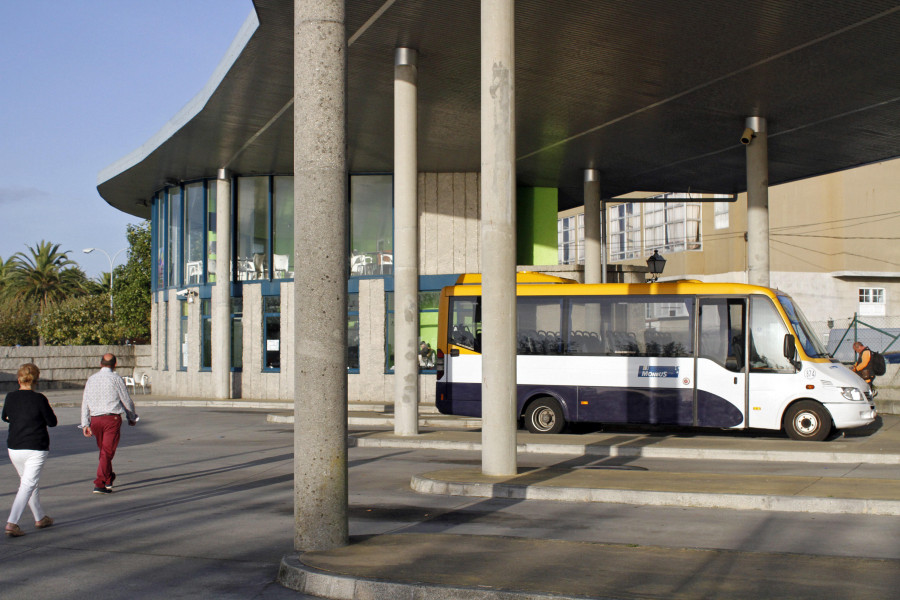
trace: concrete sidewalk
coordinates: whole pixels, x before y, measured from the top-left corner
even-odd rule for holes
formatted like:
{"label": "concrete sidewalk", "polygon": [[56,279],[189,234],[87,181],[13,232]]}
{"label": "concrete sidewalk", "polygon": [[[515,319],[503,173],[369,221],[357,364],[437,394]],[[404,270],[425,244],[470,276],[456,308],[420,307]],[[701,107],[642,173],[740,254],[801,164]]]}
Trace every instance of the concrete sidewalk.
{"label": "concrete sidewalk", "polygon": [[[899,501],[900,417],[884,416],[875,427],[823,443],[798,443],[770,433],[624,428],[577,435],[541,436],[519,433],[520,475],[510,478],[484,478],[477,467],[480,432],[436,431],[401,439],[386,431],[351,432],[351,545],[334,550],[297,555],[291,550],[293,427],[266,423],[266,412],[227,408],[141,407],[142,423],[126,430],[115,462],[120,484],[109,498],[89,494],[97,449],[77,431],[78,408],[57,408],[61,426],[51,431],[51,458],[42,477],[42,500],[58,525],[36,532],[24,516],[25,538],[5,539],[0,547],[0,583],[4,600],[111,598],[257,598],[267,600],[305,597],[273,583],[277,571],[280,582],[302,593],[327,598],[770,598],[894,598],[900,582],[900,519],[890,515]],[[740,499],[746,509],[724,511],[696,501],[696,495]],[[12,466],[6,462],[1,495],[7,506],[14,494]],[[676,544],[659,545],[667,528],[697,533]],[[447,487],[438,494],[415,494],[410,484]],[[727,530],[734,541],[712,539]]]}

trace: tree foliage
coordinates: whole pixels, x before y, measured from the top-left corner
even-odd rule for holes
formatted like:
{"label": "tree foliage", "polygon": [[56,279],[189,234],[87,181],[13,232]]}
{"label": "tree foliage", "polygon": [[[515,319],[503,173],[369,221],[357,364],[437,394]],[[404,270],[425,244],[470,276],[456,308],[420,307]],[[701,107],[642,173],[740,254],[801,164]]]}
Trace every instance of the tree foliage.
{"label": "tree foliage", "polygon": [[152,240],[149,220],[139,224],[127,226],[127,239],[129,243],[128,261],[114,270],[113,293],[116,322],[124,338],[136,343],[146,343],[150,342],[151,306],[151,260]]}
{"label": "tree foliage", "polygon": [[37,311],[35,306],[22,301],[13,300],[0,301],[0,346],[25,346],[36,345],[38,338],[38,333],[35,315]]}
{"label": "tree foliage", "polygon": [[11,259],[14,264],[4,267],[3,294],[5,298],[36,304],[41,313],[50,305],[85,292],[87,277],[77,264],[68,257],[69,251],[59,251],[60,244],[55,244],[42,240],[39,244],[28,248],[28,253],[18,252]]}
{"label": "tree foliage", "polygon": [[105,294],[73,297],[48,307],[43,313],[38,329],[43,342],[48,345],[81,345],[116,344],[122,339],[122,333],[109,313],[109,295]]}

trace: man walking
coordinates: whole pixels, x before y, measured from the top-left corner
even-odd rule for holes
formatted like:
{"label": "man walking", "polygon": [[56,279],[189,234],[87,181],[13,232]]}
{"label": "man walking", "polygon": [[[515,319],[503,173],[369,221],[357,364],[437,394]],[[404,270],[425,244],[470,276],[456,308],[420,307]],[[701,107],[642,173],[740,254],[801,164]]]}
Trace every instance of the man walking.
{"label": "man walking", "polygon": [[130,426],[134,426],[138,419],[133,402],[121,377],[115,373],[116,357],[108,352],[101,358],[101,370],[90,377],[85,385],[81,413],[81,426],[85,437],[94,436],[99,450],[99,463],[92,493],[107,494],[112,492],[112,486],[116,476],[112,469],[112,461],[119,442],[123,413]]}

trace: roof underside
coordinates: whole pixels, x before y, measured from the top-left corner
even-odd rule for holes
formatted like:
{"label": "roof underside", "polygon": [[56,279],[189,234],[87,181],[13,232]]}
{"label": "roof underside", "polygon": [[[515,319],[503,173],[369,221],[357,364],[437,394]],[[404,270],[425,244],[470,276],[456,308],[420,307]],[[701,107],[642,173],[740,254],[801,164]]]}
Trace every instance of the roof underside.
{"label": "roof underside", "polygon": [[[638,190],[736,193],[746,189],[745,152],[739,140],[746,116],[765,116],[769,133],[769,181],[772,185],[900,156],[900,7],[895,0],[874,0],[745,2],[741,0],[517,0],[515,68],[517,175],[519,185],[560,187],[560,210],[581,204],[583,168],[600,170],[604,198]],[[480,7],[479,0],[355,0],[346,3],[346,31],[351,43],[348,56],[348,168],[353,172],[393,171],[393,53],[399,45],[418,49],[419,170],[429,172],[479,171]],[[213,177],[217,168],[226,167],[241,175],[293,172],[293,0],[254,0],[259,25],[206,101],[177,128],[101,173],[98,191],[112,206],[137,216],[148,217],[147,199],[167,181]],[[390,6],[373,21],[373,15],[386,4]]]}

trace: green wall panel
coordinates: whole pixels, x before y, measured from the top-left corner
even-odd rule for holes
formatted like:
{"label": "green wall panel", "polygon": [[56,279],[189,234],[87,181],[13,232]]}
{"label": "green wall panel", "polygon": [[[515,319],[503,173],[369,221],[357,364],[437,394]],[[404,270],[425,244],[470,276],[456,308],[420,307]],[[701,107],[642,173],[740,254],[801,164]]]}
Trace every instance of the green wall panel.
{"label": "green wall panel", "polygon": [[558,193],[556,188],[532,187],[519,187],[517,191],[517,265],[554,265],[558,263],[557,234]]}

